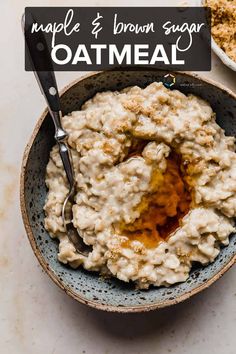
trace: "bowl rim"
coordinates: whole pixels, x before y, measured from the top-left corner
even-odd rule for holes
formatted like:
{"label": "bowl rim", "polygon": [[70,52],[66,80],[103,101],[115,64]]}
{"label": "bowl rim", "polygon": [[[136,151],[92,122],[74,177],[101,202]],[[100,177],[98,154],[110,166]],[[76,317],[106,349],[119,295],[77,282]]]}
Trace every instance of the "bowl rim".
{"label": "bowl rim", "polygon": [[[83,296],[78,294],[72,289],[64,284],[60,280],[58,275],[52,270],[39,250],[37,246],[27,213],[24,189],[25,183],[25,172],[31,148],[43,122],[48,113],[48,109],[46,108],[41,115],[37,122],[23,153],[20,176],[20,202],[21,212],[26,233],[34,253],[40,264],[43,269],[56,284],[68,295],[79,302],[83,304],[99,310],[103,310],[108,312],[127,313],[145,312],[162,308],[180,303],[207,288],[217,280],[236,263],[236,253],[224,267],[219,270],[219,272],[210,278],[204,284],[200,285],[180,296],[171,300],[164,300],[158,303],[133,306],[120,306],[101,304],[95,301],[87,299]],[[236,100],[236,94],[225,86],[211,79],[206,78],[191,72],[177,71],[173,71],[172,74],[180,74],[199,79],[208,84],[215,86],[232,97]],[[60,97],[72,87],[81,81],[82,81],[91,76],[95,76],[108,71],[116,71],[113,69],[109,70],[90,72],[89,74],[83,75],[65,86],[59,93]],[[145,68],[148,71],[165,71],[165,70]],[[132,69],[126,68],[127,71],[132,71]]]}
{"label": "bowl rim", "polygon": [[229,68],[234,71],[236,71],[236,62],[231,59],[226,53],[223,49],[221,49],[219,45],[218,45],[214,39],[213,35],[212,38],[212,49],[214,52],[222,62],[225,65]]}

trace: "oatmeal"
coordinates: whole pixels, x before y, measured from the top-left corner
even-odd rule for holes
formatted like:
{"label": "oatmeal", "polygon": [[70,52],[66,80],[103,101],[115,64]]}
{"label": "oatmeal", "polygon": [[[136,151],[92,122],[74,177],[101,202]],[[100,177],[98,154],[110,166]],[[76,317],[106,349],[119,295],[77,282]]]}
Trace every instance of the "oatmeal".
{"label": "oatmeal", "polygon": [[187,280],[193,262],[199,262],[204,265],[214,261],[220,251],[220,245],[228,245],[229,235],[235,231],[233,219],[236,215],[236,155],[234,151],[234,138],[225,136],[224,131],[215,123],[215,114],[207,102],[193,95],[187,96],[176,90],[168,90],[160,83],[152,83],[144,89],[137,87],[130,87],[120,92],[105,92],[97,94],[83,105],[82,109],[63,117],[62,124],[69,134],[68,143],[71,147],[77,194],[74,199],[73,212],[73,223],[86,244],[91,245],[92,250],[87,257],[78,254],[66,235],[61,217],[62,205],[68,191],[68,186],[57,146],[53,146],[47,168],[46,179],[48,193],[45,205],[45,226],[51,236],[59,239],[59,247],[58,260],[75,268],[81,266],[88,270],[97,271],[101,274],[116,277],[126,282],[133,281],[140,288],[147,288],[151,285],[166,286]]}

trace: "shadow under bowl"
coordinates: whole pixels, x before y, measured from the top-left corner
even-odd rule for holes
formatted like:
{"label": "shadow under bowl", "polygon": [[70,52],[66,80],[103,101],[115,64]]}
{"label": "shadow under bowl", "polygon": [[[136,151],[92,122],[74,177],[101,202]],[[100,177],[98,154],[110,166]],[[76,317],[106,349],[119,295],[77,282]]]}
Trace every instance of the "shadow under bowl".
{"label": "shadow under bowl", "polygon": [[[50,237],[44,226],[44,215],[43,208],[47,192],[45,184],[45,172],[49,157],[50,150],[55,143],[54,138],[54,127],[47,109],[38,121],[24,154],[21,175],[21,189],[20,193],[22,214],[27,234],[33,250],[41,265],[48,275],[69,295],[80,302],[98,309],[120,312],[138,312],[156,309],[178,303],[184,300],[206,288],[223,275],[236,261],[236,234],[231,235],[230,244],[222,249],[215,262],[205,267],[195,266],[186,282],[177,284],[169,287],[150,288],[149,290],[135,290],[133,284],[126,284],[114,278],[106,279],[99,277],[97,273],[85,271],[81,268],[74,270],[62,264],[57,260],[58,242]],[[144,87],[155,81],[163,81],[168,71],[156,70],[134,70],[106,71],[89,75],[74,82],[65,88],[61,94],[62,112],[66,114],[75,110],[79,110],[82,104],[98,92],[109,90],[120,90],[128,86],[136,85]],[[175,84],[170,88],[177,89],[186,94],[192,93],[201,97],[209,102],[216,114],[218,124],[224,129],[227,135],[236,136],[236,95],[220,85],[191,74],[175,72]]]}

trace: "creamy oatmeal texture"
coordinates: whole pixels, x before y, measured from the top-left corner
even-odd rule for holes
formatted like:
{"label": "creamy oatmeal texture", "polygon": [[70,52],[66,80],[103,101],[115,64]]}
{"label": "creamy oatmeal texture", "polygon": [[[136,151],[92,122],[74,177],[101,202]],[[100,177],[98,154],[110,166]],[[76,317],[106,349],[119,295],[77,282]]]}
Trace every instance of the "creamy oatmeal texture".
{"label": "creamy oatmeal texture", "polygon": [[[46,183],[49,190],[45,205],[45,226],[52,237],[56,237],[60,240],[58,257],[59,261],[70,264],[74,268],[81,266],[88,270],[98,271],[102,274],[114,276],[126,282],[132,280],[140,288],[148,288],[151,284],[156,286],[173,284],[187,280],[193,261],[203,264],[212,263],[220,251],[220,245],[228,245],[229,235],[235,230],[233,220],[236,214],[236,155],[234,151],[234,138],[225,136],[224,131],[215,123],[215,115],[207,102],[193,95],[186,96],[177,90],[168,90],[160,83],[155,82],[143,89],[136,86],[128,88],[120,92],[105,92],[97,94],[83,105],[82,109],[63,117],[62,124],[69,134],[68,142],[71,148],[78,192],[73,207],[73,223],[87,244],[92,245],[93,249],[87,257],[78,254],[65,233],[61,216],[62,205],[68,191],[67,181],[57,147],[53,147],[47,168]],[[179,214],[178,224],[167,232],[166,226]]]}

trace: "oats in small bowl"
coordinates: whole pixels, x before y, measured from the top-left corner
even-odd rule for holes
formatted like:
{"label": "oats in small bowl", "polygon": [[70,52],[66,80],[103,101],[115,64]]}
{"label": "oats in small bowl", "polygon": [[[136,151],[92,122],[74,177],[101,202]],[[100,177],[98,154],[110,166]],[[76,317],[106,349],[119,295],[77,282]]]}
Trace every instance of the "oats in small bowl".
{"label": "oats in small bowl", "polygon": [[203,6],[207,6],[211,8],[211,22],[212,44],[212,48],[222,61],[222,62],[236,72],[236,0],[204,0],[202,2]]}

